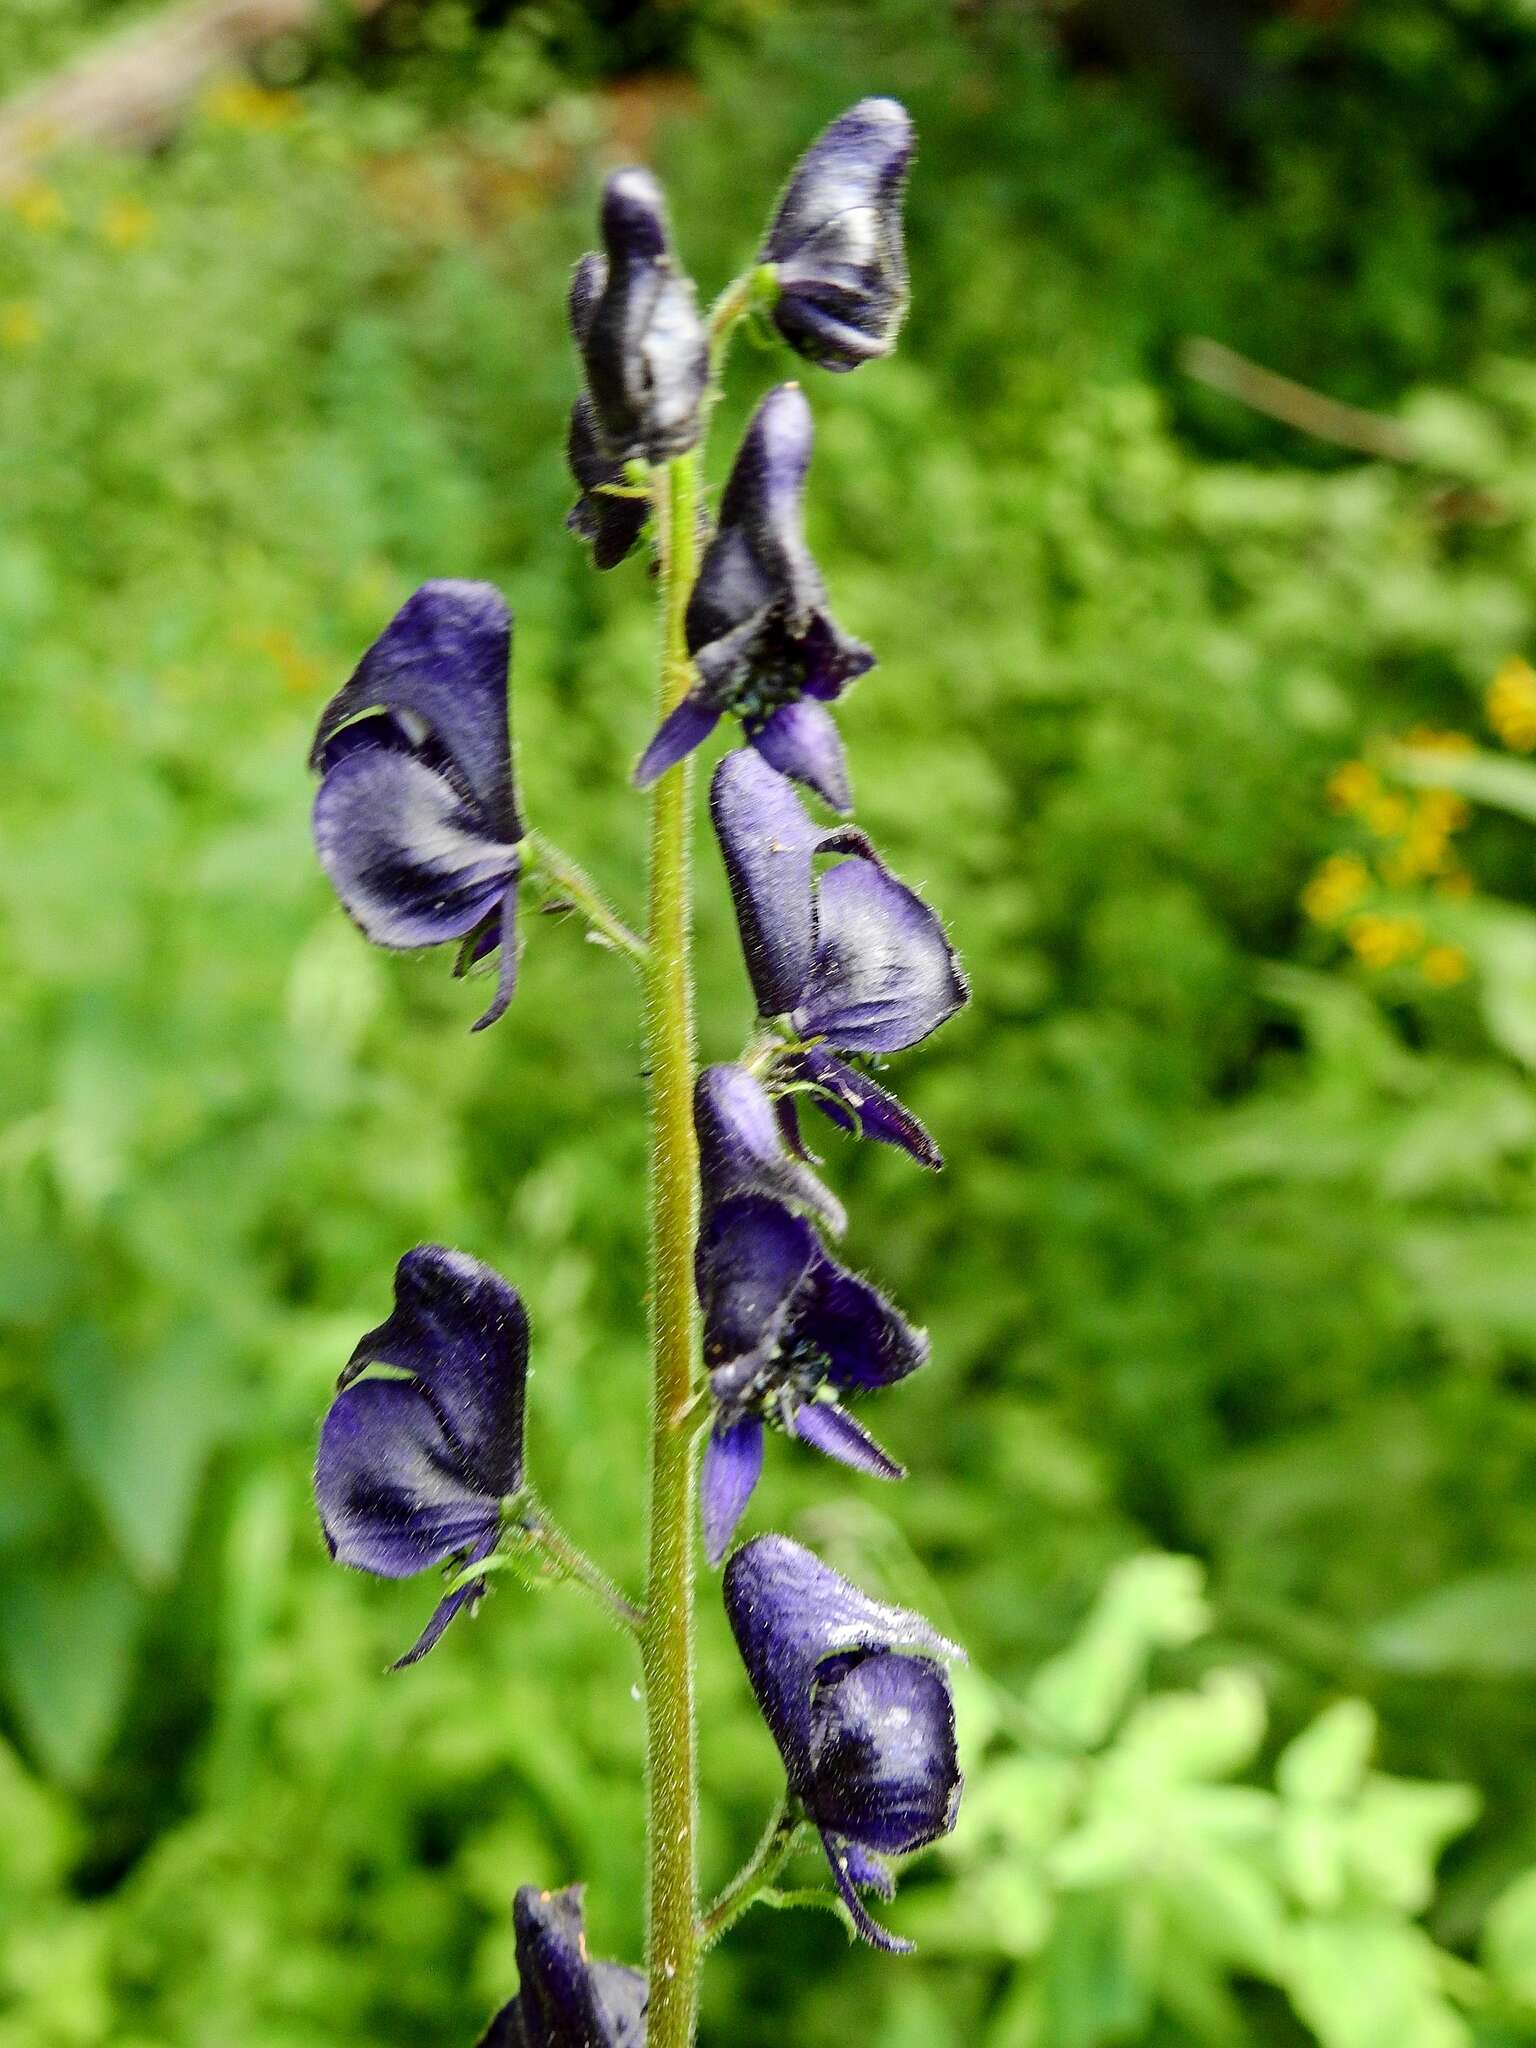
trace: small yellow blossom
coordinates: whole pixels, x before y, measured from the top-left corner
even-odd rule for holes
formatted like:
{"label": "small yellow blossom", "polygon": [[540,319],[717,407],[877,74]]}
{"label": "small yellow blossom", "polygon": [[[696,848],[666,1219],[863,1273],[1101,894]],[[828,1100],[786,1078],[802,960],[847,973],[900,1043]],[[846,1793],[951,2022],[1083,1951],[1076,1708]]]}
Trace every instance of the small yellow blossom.
{"label": "small yellow blossom", "polygon": [[211,89],[204,103],[209,118],[222,126],[255,131],[274,130],[290,124],[296,117],[300,102],[293,92],[266,89],[248,80],[227,79]]}
{"label": "small yellow blossom", "polygon": [[1363,965],[1372,970],[1384,969],[1415,956],[1423,947],[1424,931],[1418,920],[1408,917],[1376,913],[1364,913],[1352,919],[1346,930],[1346,937],[1352,950]]}
{"label": "small yellow blossom", "polygon": [[1469,971],[1469,964],[1466,954],[1456,945],[1439,943],[1428,947],[1419,966],[1424,978],[1433,987],[1446,988],[1456,985],[1465,979]]}
{"label": "small yellow blossom", "polygon": [[0,345],[19,352],[35,347],[42,339],[43,328],[41,319],[36,307],[25,301],[12,301],[0,305]]}
{"label": "small yellow blossom", "polygon": [[1305,913],[1314,922],[1325,925],[1335,924],[1357,905],[1370,886],[1370,874],[1365,864],[1356,854],[1342,853],[1333,855],[1323,861],[1303,890],[1301,900]]}
{"label": "small yellow blossom", "polygon": [[9,195],[7,203],[18,220],[31,232],[41,234],[57,232],[67,224],[68,212],[61,195],[50,186],[35,182],[21,186]]}
{"label": "small yellow blossom", "polygon": [[1465,869],[1453,868],[1435,882],[1436,892],[1442,896],[1457,900],[1469,898],[1474,892],[1473,877]]}
{"label": "small yellow blossom", "polygon": [[1399,837],[1407,830],[1412,813],[1408,798],[1396,792],[1383,792],[1363,807],[1366,826],[1375,837],[1386,840]]}
{"label": "small yellow blossom", "polygon": [[1419,792],[1416,808],[1415,827],[1448,835],[1464,829],[1471,819],[1470,806],[1463,797],[1451,790],[1432,788]]}
{"label": "small yellow blossom", "polygon": [[154,213],[140,200],[131,196],[123,196],[111,200],[102,212],[98,225],[101,238],[114,248],[125,250],[138,246],[148,239],[155,225]]}
{"label": "small yellow blossom", "polygon": [[1380,781],[1376,771],[1363,761],[1352,760],[1342,764],[1331,776],[1326,786],[1327,800],[1334,810],[1346,813],[1360,810],[1380,792]]}
{"label": "small yellow blossom", "polygon": [[1488,721],[1501,741],[1514,751],[1529,752],[1536,748],[1536,670],[1522,657],[1512,656],[1501,665],[1487,691],[1485,705]]}
{"label": "small yellow blossom", "polygon": [[1418,725],[1403,736],[1403,745],[1418,749],[1462,754],[1475,751],[1475,743],[1470,735],[1453,729],[1439,729]]}

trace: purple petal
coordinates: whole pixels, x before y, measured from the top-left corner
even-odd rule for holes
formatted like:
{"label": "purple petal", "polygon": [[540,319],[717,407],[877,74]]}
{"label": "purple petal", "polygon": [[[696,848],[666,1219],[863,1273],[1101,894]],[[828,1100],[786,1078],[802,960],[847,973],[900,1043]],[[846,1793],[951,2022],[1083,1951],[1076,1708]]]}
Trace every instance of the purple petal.
{"label": "purple petal", "polygon": [[482,1031],[498,1021],[510,1004],[516,988],[519,961],[516,922],[518,906],[518,893],[515,887],[508,890],[500,908],[497,941],[501,950],[496,987],[490,1005],[471,1027],[474,1032]]}
{"label": "purple petal", "polygon": [[920,898],[873,858],[840,861],[821,877],[818,892],[819,933],[813,967],[794,1018],[804,1034],[822,1036],[842,1051],[887,1052],[905,1049],[929,1035],[968,1001],[969,991],[938,918]]}
{"label": "purple petal", "polygon": [[373,943],[396,949],[412,949],[462,937],[492,911],[515,882],[520,868],[515,847],[485,836],[477,812],[462,798],[448,776],[417,755],[380,743],[350,746],[326,773],[317,793],[312,821],[319,860],[348,913]]}
{"label": "purple petal", "polygon": [[782,706],[749,735],[754,748],[780,773],[808,786],[833,809],[846,814],[853,806],[843,744],[835,722],[823,705],[808,697]]}
{"label": "purple petal", "polygon": [[499,1507],[465,1470],[461,1454],[423,1390],[413,1382],[375,1379],[349,1387],[334,1399],[322,1430],[314,1477],[315,1496],[328,1546],[339,1563],[386,1578],[407,1578],[480,1544],[499,1529]]}
{"label": "purple petal", "polygon": [[520,1986],[514,2006],[519,2031],[488,2035],[480,2048],[566,2048],[643,2048],[646,2029],[646,1981],[641,1971],[588,1958],[583,1923],[580,1885],[550,1893],[525,1885],[514,1900],[514,1925]]}
{"label": "purple petal", "polygon": [[761,1014],[771,1017],[795,1009],[809,980],[816,951],[817,914],[812,862],[815,853],[850,843],[846,828],[825,831],[814,823],[789,782],[749,747],[728,753],[719,763],[711,783],[711,811],[736,912],[744,955]]}
{"label": "purple petal", "polygon": [[647,498],[617,497],[600,487],[624,483],[624,456],[607,451],[601,441],[589,395],[582,393],[573,405],[567,437],[567,461],[582,493],[566,520],[567,528],[592,545],[594,566],[600,571],[609,570],[625,559],[638,540],[651,514]]}
{"label": "purple petal", "polygon": [[588,252],[577,262],[568,289],[567,308],[572,334],[579,348],[584,348],[589,336],[597,304],[607,284],[608,268],[605,258],[596,252]]}
{"label": "purple petal", "polygon": [[419,720],[434,733],[482,813],[481,835],[513,845],[523,836],[513,789],[508,721],[508,683],[512,636],[512,618],[498,590],[486,583],[443,580],[424,584],[405,604],[363,658],[353,676],[322,713],[310,762],[320,769],[327,741],[362,712],[379,709]]}
{"label": "purple petal", "polygon": [[760,1417],[751,1414],[723,1427],[717,1422],[713,1428],[704,1453],[701,1478],[701,1513],[708,1563],[717,1565],[726,1553],[742,1515],[760,1477],[764,1459],[764,1426]]}
{"label": "purple petal", "polygon": [[857,1846],[842,1839],[825,1828],[820,1833],[823,1848],[836,1885],[858,1934],[872,1946],[886,1953],[912,1954],[916,1945],[908,1939],[896,1936],[873,1919],[861,1899],[857,1888],[868,1865]]}
{"label": "purple petal", "polygon": [[708,383],[708,340],[691,281],[679,270],[671,253],[662,194],[653,176],[640,168],[614,172],[605,187],[600,221],[607,260],[599,291],[593,292],[597,271],[575,279],[571,309],[600,435],[614,451],[633,449],[654,464],[670,460],[690,449],[698,439],[701,402]]}
{"label": "purple petal", "polygon": [[835,1125],[855,1136],[890,1144],[906,1152],[922,1166],[936,1171],[944,1165],[942,1155],[924,1126],[896,1097],[824,1049],[815,1046],[780,1063],[786,1076],[813,1082],[815,1088],[806,1098]]}
{"label": "purple petal", "polygon": [[852,1652],[909,1649],[940,1657],[963,1654],[917,1614],[872,1600],[802,1546],[779,1534],[754,1536],[732,1554],[724,1571],[723,1592],[728,1617],[756,1699],[783,1759],[791,1791],[804,1799],[815,1795],[812,1692],[818,1666],[826,1659]]}
{"label": "purple petal", "polygon": [[[452,1620],[468,1605],[472,1610],[485,1591],[485,1579],[480,1578],[465,1583],[439,1601],[423,1630],[413,1645],[389,1667],[391,1671],[403,1670],[421,1661],[436,1644]],[[500,1528],[490,1530],[465,1561],[466,1565],[480,1562],[496,1548]]]}
{"label": "purple petal", "polygon": [[849,1414],[836,1404],[820,1401],[809,1401],[798,1404],[793,1413],[790,1427],[796,1436],[827,1457],[869,1476],[897,1481],[906,1476],[905,1468],[892,1459],[883,1449]]}
{"label": "purple petal", "polygon": [[821,1254],[794,1303],[792,1335],[808,1338],[828,1360],[827,1380],[840,1389],[875,1389],[895,1384],[926,1363],[930,1353],[926,1333],[915,1329],[874,1286]]}
{"label": "purple petal", "polygon": [[953,1829],[963,1785],[957,1756],[953,1699],[944,1670],[920,1657],[885,1652],[847,1661],[819,1677],[814,1687],[811,1714],[816,1819],[820,1825],[881,1854],[907,1854]]}
{"label": "purple petal", "polygon": [[528,1319],[517,1291],[490,1267],[463,1253],[428,1244],[402,1256],[395,1271],[395,1307],[389,1319],[361,1339],[340,1379],[344,1389],[372,1363],[415,1374],[420,1387],[406,1390],[432,1408],[456,1452],[459,1469],[483,1494],[496,1497],[517,1492],[522,1483],[524,1406],[528,1348]]}
{"label": "purple petal", "polygon": [[695,1088],[695,1125],[699,1144],[701,1189],[706,1210],[738,1194],[759,1194],[815,1214],[838,1236],[845,1228],[846,1216],[841,1204],[806,1165],[787,1151],[777,1108],[759,1081],[739,1064],[717,1064],[702,1070]]}
{"label": "purple petal", "polygon": [[853,1884],[861,1891],[872,1891],[885,1900],[894,1899],[896,1887],[893,1876],[885,1866],[856,1843],[845,1841],[840,1845],[846,1858],[848,1875]]}
{"label": "purple petal", "polygon": [[705,1323],[704,1351],[718,1398],[725,1399],[738,1390],[729,1383],[732,1367],[744,1362],[750,1378],[755,1357],[773,1342],[783,1325],[795,1293],[819,1252],[812,1225],[769,1198],[742,1195],[718,1206],[706,1221],[696,1251],[696,1280]]}
{"label": "purple petal", "polygon": [[633,785],[641,789],[648,788],[665,772],[685,758],[707,738],[722,714],[706,702],[697,691],[683,699],[663,721],[633,772]]}

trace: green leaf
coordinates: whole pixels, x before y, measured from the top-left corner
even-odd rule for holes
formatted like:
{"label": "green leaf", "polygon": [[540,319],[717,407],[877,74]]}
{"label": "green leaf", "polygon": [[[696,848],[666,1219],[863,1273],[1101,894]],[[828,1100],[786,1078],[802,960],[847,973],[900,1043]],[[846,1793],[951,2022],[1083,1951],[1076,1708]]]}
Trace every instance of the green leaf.
{"label": "green leaf", "polygon": [[1106,2044],[1135,2040],[1147,2025],[1151,2011],[1153,1986],[1136,1941],[1132,1899],[1120,1891],[1067,1894],[1061,1902],[1056,1930],[1040,1964],[1047,2039],[1053,2048],[1106,2048]]}
{"label": "green leaf", "polygon": [[1519,1876],[1491,1905],[1484,1924],[1481,1947],[1481,1961],[1499,1989],[1516,2004],[1536,2012],[1536,1869]]}
{"label": "green leaf", "polygon": [[1376,1717],[1366,1701],[1347,1699],[1333,1703],[1285,1748],[1276,1764],[1276,1784],[1285,1800],[1308,1805],[1334,1804],[1351,1798],[1360,1788],[1376,1739]]}
{"label": "green leaf", "polygon": [[1388,759],[1393,774],[1418,787],[1448,789],[1474,801],[1487,803],[1525,821],[1536,824],[1536,765],[1487,751],[1454,752],[1444,749],[1400,747],[1391,749]]}
{"label": "green leaf", "polygon": [[1157,1648],[1186,1644],[1209,1628],[1209,1614],[1202,1595],[1203,1571],[1195,1560],[1157,1553],[1132,1558],[1112,1572],[1076,1643],[1040,1669],[1026,1695],[1027,1710],[1058,1737],[1088,1748],[1102,1741],[1122,1714]]}
{"label": "green leaf", "polygon": [[6,1619],[0,1637],[0,1663],[8,1696],[27,1738],[47,1768],[66,1780],[83,1779],[100,1759],[111,1736],[131,1678],[133,1648],[142,1613],[141,1595],[117,1568],[105,1564],[97,1569],[55,1567],[27,1574],[17,1571],[0,1580],[0,1608]]}
{"label": "green leaf", "polygon": [[1536,1568],[1470,1574],[1403,1608],[1376,1625],[1366,1637],[1367,1652],[1381,1665],[1404,1672],[1495,1677],[1522,1676],[1536,1670]]}

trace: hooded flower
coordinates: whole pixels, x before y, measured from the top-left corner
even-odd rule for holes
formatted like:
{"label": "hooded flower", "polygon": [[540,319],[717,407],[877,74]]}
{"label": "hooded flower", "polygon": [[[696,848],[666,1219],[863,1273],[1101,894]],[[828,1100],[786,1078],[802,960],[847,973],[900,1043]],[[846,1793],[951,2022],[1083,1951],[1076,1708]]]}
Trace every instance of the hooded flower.
{"label": "hooded flower", "polygon": [[[494,1551],[501,1531],[501,1502],[522,1486],[524,1401],[528,1343],[527,1319],[518,1293],[492,1269],[466,1255],[433,1245],[407,1252],[396,1267],[394,1312],[360,1340],[338,1381],[339,1390],[323,1426],[314,1477],[315,1495],[328,1548],[337,1562],[387,1578],[406,1578],[440,1564],[477,1565]],[[429,1651],[458,1611],[485,1591],[483,1577],[466,1582],[442,1598],[419,1639],[394,1668],[415,1662]],[[363,1376],[373,1366],[392,1368],[396,1377]]]}
{"label": "hooded flower", "polygon": [[402,607],[321,716],[310,761],[321,777],[312,819],[319,860],[349,915],[374,944],[405,951],[460,940],[463,965],[500,947],[500,973],[493,1002],[474,1028],[483,1028],[502,1015],[514,991],[517,961],[515,918],[523,830],[514,793],[508,722],[508,682],[513,622],[501,595],[485,582],[438,581],[425,584]]}
{"label": "hooded flower", "polygon": [[[569,300],[572,328],[585,367],[593,441],[619,467],[632,456],[657,465],[692,449],[700,432],[700,409],[709,378],[708,342],[692,282],[679,270],[671,251],[661,189],[649,172],[631,167],[612,174],[604,189],[600,222],[605,254],[584,256],[573,280]],[[591,488],[577,469],[584,490]]]}
{"label": "hooded flower", "polygon": [[893,1385],[926,1362],[929,1344],[874,1287],[827,1256],[808,1220],[762,1195],[741,1195],[723,1202],[707,1216],[696,1254],[697,1287],[704,1314],[704,1350],[715,1414],[701,1475],[701,1508],[707,1556],[713,1565],[723,1556],[762,1470],[765,1426],[771,1421],[823,1454],[873,1477],[901,1478],[904,1470],[847,1414],[837,1398]]}
{"label": "hooded flower", "polygon": [[761,1195],[817,1217],[834,1234],[841,1235],[847,1224],[843,1206],[787,1144],[778,1109],[761,1084],[745,1067],[733,1064],[717,1064],[702,1070],[695,1088],[695,1120],[699,1149],[702,1206],[706,1216],[731,1197],[747,1194]]}
{"label": "hooded flower", "polygon": [[806,784],[836,810],[847,811],[851,799],[842,742],[826,704],[875,663],[871,650],[841,631],[827,610],[825,585],[804,538],[802,499],[814,436],[810,408],[798,386],[785,383],[766,395],[750,423],[722,497],[718,530],[706,550],[686,613],[687,646],[700,680],[663,723],[636,769],[635,780],[643,788],[700,744],[726,711],[738,715],[750,742],[772,766]]}
{"label": "hooded flower", "polygon": [[786,1767],[789,1791],[818,1830],[839,1891],[861,1935],[878,1947],[901,1953],[912,1947],[873,1922],[858,1895],[860,1887],[891,1897],[895,1886],[877,1857],[908,1854],[947,1834],[955,1824],[963,1783],[957,1759],[953,1703],[946,1674],[933,1659],[964,1655],[915,1613],[873,1601],[807,1550],[781,1535],[755,1537],[732,1556],[723,1578],[727,1614],[756,1698]]}
{"label": "hooded flower", "polygon": [[[844,826],[825,831],[814,823],[786,779],[745,748],[724,756],[712,780],[711,809],[736,910],[743,950],[760,1012],[765,1019],[785,1019],[799,1044],[780,1057],[779,1075],[810,1084],[810,1099],[838,1126],[902,1148],[924,1165],[937,1168],[943,1161],[930,1136],[898,1100],[848,1064],[844,1054],[882,1055],[906,1049],[926,1037],[968,1001],[969,990],[937,916],[884,866],[863,834]],[[812,864],[817,854],[849,854],[817,877]]]}
{"label": "hooded flower", "polygon": [[904,187],[914,145],[912,121],[900,103],[884,97],[862,100],[831,124],[798,162],[769,226],[758,260],[773,267],[779,294],[770,314],[784,339],[799,353],[828,371],[845,371],[892,351],[908,302],[908,283],[901,218]]}
{"label": "hooded flower", "polygon": [[513,1912],[520,1993],[496,2016],[478,2048],[645,2048],[647,1988],[642,1972],[619,1964],[591,1961],[587,1955],[581,1904],[581,1885],[550,1893],[526,1885],[517,1892]]}

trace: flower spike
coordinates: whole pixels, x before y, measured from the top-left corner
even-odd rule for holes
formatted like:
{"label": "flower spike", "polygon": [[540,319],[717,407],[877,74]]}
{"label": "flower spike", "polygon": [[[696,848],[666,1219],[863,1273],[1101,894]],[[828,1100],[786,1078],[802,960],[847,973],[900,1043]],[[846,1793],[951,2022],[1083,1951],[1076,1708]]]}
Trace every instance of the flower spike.
{"label": "flower spike", "polygon": [[692,282],[679,270],[671,249],[661,188],[645,169],[631,168],[613,173],[604,189],[600,221],[605,254],[587,256],[578,268],[570,294],[570,318],[585,368],[595,438],[619,466],[632,455],[658,465],[691,450],[699,437],[701,408],[709,377],[708,342]]}
{"label": "flower spike", "polygon": [[[525,1311],[516,1290],[489,1267],[464,1254],[429,1244],[404,1254],[395,1271],[395,1311],[360,1340],[343,1372],[321,1436],[314,1477],[316,1501],[330,1555],[340,1563],[386,1578],[407,1578],[439,1564],[477,1565],[494,1551],[501,1532],[501,1500],[521,1489],[528,1334]],[[460,1609],[479,1600],[486,1582],[472,1577],[442,1599],[419,1639],[393,1668],[402,1668],[425,1655]],[[364,1377],[372,1366],[389,1367],[404,1378]]]}
{"label": "flower spike", "polygon": [[859,1932],[876,1947],[903,1953],[912,1948],[873,1921],[858,1895],[862,1888],[890,1897],[894,1886],[877,1858],[911,1853],[954,1829],[963,1783],[957,1759],[952,1695],[939,1659],[964,1655],[915,1613],[874,1601],[807,1550],[781,1535],[755,1537],[731,1556],[722,1582],[726,1610],[750,1683],[786,1768],[788,1788],[817,1828],[836,1884]]}
{"label": "flower spike", "polygon": [[783,339],[802,356],[830,371],[847,371],[892,351],[908,304],[908,283],[902,224],[903,193],[915,141],[907,110],[890,98],[868,98],[831,123],[797,164],[768,228],[758,260],[773,269],[778,294],[770,314]]}
{"label": "flower spike", "polygon": [[484,1028],[502,1015],[513,993],[516,973],[515,915],[523,828],[515,797],[508,726],[508,681],[513,623],[500,593],[486,583],[440,581],[426,584],[405,603],[322,714],[310,758],[321,777],[312,820],[318,857],[345,909],[367,938],[386,949],[411,950],[459,940],[477,956],[501,948],[500,976],[493,1002],[474,1028]]}
{"label": "flower spike", "polygon": [[797,384],[783,384],[764,397],[748,428],[722,498],[718,530],[705,553],[686,615],[686,640],[699,683],[660,727],[635,772],[636,785],[644,788],[698,745],[727,711],[739,716],[749,742],[777,769],[812,788],[834,811],[847,812],[851,796],[842,744],[827,704],[875,664],[871,650],[841,630],[828,612],[825,585],[804,537],[802,498],[814,438],[810,409]]}
{"label": "flower spike", "polygon": [[696,1269],[714,1421],[701,1472],[701,1513],[709,1562],[723,1558],[762,1469],[765,1428],[775,1424],[828,1457],[871,1476],[899,1480],[905,1472],[843,1408],[838,1399],[893,1385],[927,1362],[929,1344],[874,1287],[827,1256],[808,1221],[762,1195],[744,1195],[723,1202],[708,1215],[697,1250]]}
{"label": "flower spike", "polygon": [[[899,1102],[847,1063],[846,1055],[883,1055],[906,1049],[927,1037],[969,1000],[969,989],[937,916],[884,866],[866,837],[852,828],[818,829],[788,782],[749,749],[725,755],[712,778],[711,810],[737,915],[742,948],[763,1019],[787,1018],[797,1042],[778,1059],[782,1078],[811,1083],[810,1100],[840,1126],[899,1147],[927,1166],[943,1163],[933,1141]],[[817,878],[814,857],[834,851],[849,855]]]}
{"label": "flower spike", "polygon": [[647,1989],[644,1974],[627,1966],[588,1959],[583,1922],[581,1885],[545,1893],[530,1885],[519,1889],[513,1907],[519,1994],[498,2013],[478,2048],[645,2048]]}

